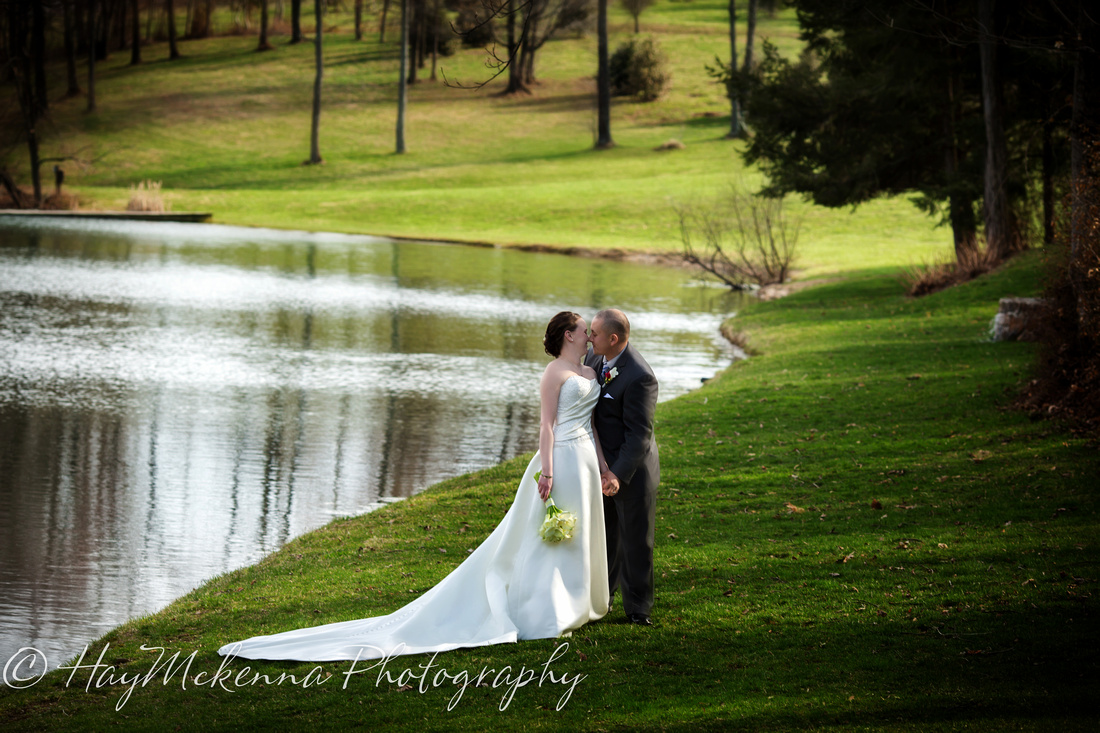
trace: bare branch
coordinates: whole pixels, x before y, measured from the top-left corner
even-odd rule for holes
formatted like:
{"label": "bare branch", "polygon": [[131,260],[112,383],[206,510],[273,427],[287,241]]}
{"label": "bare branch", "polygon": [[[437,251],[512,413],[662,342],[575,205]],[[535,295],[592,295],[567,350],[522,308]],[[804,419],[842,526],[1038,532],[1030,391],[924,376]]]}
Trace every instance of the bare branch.
{"label": "bare branch", "polygon": [[680,206],[675,209],[679,217],[682,245],[682,259],[737,291],[787,281],[795,258],[800,222],[790,220],[784,209],[782,199],[761,197],[732,189],[728,195],[707,206]]}

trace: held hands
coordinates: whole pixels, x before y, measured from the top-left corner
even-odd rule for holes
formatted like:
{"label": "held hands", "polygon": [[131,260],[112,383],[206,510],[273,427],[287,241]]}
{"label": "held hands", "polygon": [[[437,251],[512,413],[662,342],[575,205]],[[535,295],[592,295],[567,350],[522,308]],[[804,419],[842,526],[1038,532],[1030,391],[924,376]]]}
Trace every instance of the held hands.
{"label": "held hands", "polygon": [[602,493],[606,496],[611,497],[618,493],[620,486],[618,478],[609,469],[605,469],[601,474],[601,487]]}

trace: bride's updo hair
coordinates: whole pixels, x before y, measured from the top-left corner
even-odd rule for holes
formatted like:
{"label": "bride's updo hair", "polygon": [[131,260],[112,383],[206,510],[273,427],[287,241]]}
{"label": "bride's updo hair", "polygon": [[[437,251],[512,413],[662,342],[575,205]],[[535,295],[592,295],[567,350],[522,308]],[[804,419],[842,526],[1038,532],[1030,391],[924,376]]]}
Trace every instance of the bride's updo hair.
{"label": "bride's updo hair", "polygon": [[544,349],[550,356],[557,358],[561,353],[565,333],[574,329],[581,318],[580,314],[564,311],[552,317],[547,326],[544,338]]}

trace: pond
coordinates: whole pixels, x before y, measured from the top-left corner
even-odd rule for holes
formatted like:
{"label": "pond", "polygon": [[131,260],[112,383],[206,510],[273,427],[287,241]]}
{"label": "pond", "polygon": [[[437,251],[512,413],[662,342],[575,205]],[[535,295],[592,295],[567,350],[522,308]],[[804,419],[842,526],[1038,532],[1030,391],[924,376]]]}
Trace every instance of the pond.
{"label": "pond", "polygon": [[45,220],[26,222],[0,217],[0,665],[25,646],[39,649],[53,667],[78,654],[85,644],[131,617],[157,610],[214,575],[255,562],[292,538],[341,516],[355,515],[421,490],[438,481],[537,449],[539,375],[548,360],[540,341],[548,317],[565,308],[590,317],[601,307],[621,307],[632,319],[632,341],[657,372],[662,400],[684,393],[729,364],[734,352],[718,333],[719,322],[740,303],[722,289],[704,286],[672,268],[488,248],[391,241],[377,238],[201,225]]}

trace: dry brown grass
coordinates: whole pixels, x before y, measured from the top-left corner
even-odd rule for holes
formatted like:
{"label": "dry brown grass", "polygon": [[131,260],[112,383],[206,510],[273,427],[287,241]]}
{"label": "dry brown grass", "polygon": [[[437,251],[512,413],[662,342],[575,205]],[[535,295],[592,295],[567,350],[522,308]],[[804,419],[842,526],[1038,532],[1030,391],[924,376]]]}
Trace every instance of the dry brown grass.
{"label": "dry brown grass", "polygon": [[912,266],[905,271],[902,277],[909,295],[917,297],[936,292],[960,283],[966,282],[993,270],[1000,263],[987,248],[977,248],[972,250],[965,250],[958,258],[936,261],[927,264]]}
{"label": "dry brown grass", "polygon": [[74,194],[66,192],[62,192],[49,195],[45,199],[41,208],[49,210],[75,210],[79,208],[79,198]]}
{"label": "dry brown grass", "polygon": [[130,197],[126,209],[130,211],[165,212],[170,208],[166,203],[161,192],[161,182],[143,181],[130,187]]}
{"label": "dry brown grass", "polygon": [[760,354],[750,343],[750,339],[749,335],[746,331],[737,329],[730,325],[727,321],[720,326],[720,331],[723,337],[734,346],[740,349],[746,354],[751,356],[756,355]]}

